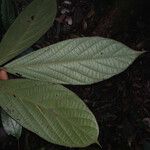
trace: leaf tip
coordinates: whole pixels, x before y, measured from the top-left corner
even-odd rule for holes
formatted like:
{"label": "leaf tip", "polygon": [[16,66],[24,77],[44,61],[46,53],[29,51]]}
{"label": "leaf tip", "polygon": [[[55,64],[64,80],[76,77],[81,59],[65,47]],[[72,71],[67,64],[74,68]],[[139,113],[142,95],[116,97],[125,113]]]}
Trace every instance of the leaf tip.
{"label": "leaf tip", "polygon": [[95,142],[99,147],[101,147],[102,149],[102,147],[98,140]]}

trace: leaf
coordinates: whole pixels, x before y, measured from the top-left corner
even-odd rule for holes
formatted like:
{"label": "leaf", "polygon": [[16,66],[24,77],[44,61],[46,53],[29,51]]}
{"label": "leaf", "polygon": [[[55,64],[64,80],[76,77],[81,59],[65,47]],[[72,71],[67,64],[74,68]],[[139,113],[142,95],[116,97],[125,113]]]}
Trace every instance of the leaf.
{"label": "leaf", "polygon": [[116,41],[104,38],[96,37],[86,37],[84,38],[72,39],[55,44],[37,51],[23,57],[7,64],[5,67],[10,73],[15,74],[19,74],[27,78],[38,80],[47,81],[55,83],[66,84],[90,84],[104,80],[109,78],[116,74],[117,74],[125,70],[141,53],[141,52],[134,51],[123,44]]}
{"label": "leaf", "polygon": [[72,92],[60,85],[50,84],[43,82],[36,81],[30,80],[23,79],[19,80],[0,81],[0,106],[13,118],[20,124],[24,127],[32,131],[40,136],[46,140],[53,143],[70,147],[84,147],[91,144],[96,142],[98,137],[99,131],[97,123],[95,117],[79,97]]}
{"label": "leaf", "polygon": [[2,22],[5,29],[8,29],[9,27],[14,21],[16,17],[14,4],[12,0],[2,0],[1,6],[1,10]]}
{"label": "leaf", "polygon": [[1,42],[0,47],[0,53],[1,51],[0,59],[0,63],[1,65],[5,63],[20,53],[24,50],[28,48],[40,38],[49,28],[53,23],[56,12],[56,1],[54,0],[34,0],[28,7],[22,12],[20,14],[15,21],[8,30]]}
{"label": "leaf", "polygon": [[6,112],[2,110],[1,112],[1,116],[2,122],[4,129],[8,135],[11,135],[17,138],[18,140],[20,138],[22,130],[22,126],[18,124],[15,120],[10,117]]}

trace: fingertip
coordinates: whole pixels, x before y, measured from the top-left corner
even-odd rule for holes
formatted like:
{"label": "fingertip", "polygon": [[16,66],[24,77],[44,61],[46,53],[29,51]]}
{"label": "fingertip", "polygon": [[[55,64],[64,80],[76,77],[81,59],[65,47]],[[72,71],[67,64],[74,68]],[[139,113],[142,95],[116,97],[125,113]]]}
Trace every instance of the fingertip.
{"label": "fingertip", "polygon": [[0,70],[0,80],[8,80],[8,75],[6,71],[4,70]]}

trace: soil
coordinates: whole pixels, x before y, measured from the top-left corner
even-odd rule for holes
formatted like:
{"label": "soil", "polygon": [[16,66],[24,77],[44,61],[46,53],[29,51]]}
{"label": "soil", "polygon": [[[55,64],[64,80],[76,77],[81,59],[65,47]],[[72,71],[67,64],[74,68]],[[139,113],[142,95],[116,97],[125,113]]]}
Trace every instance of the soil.
{"label": "soil", "polygon": [[[66,86],[70,89],[82,98],[82,99],[88,106],[94,114],[99,124],[100,130],[99,141],[102,147],[102,150],[150,150],[150,52],[150,12],[149,14],[150,6],[149,1],[143,0],[113,0],[77,0],[79,1],[69,0],[72,3],[70,5],[64,4],[64,0],[58,0],[58,12],[53,27],[35,44],[27,51],[30,52],[39,48],[67,39],[88,36],[99,36],[111,38],[121,42],[138,51],[146,51],[143,55],[138,58],[130,67],[123,72],[107,80],[95,84],[84,86]],[[0,130],[0,149],[4,150],[65,150],[74,149],[63,147],[49,143],[39,137],[28,130],[24,129],[21,138],[17,140],[11,136],[7,136],[1,125]],[[17,0],[16,10],[19,12],[27,5],[30,0]],[[100,150],[101,148],[96,145],[92,145],[86,148],[79,148],[82,150]],[[1,27],[1,37],[5,32]],[[67,9],[66,14],[61,13]]]}

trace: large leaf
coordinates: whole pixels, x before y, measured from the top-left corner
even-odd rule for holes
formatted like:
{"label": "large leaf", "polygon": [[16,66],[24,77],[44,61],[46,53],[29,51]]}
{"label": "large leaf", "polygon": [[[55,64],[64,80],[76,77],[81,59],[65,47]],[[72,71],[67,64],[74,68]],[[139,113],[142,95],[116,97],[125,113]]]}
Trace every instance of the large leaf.
{"label": "large leaf", "polygon": [[15,7],[13,1],[14,0],[2,0],[1,9],[2,22],[5,29],[9,29],[8,28],[14,21],[16,17],[15,11]]}
{"label": "large leaf", "polygon": [[46,140],[56,144],[72,147],[83,147],[91,144],[96,142],[98,137],[99,131],[97,123],[94,116],[91,112],[77,95],[60,85],[50,84],[43,82],[36,81],[23,79],[24,80],[18,80],[0,81],[0,106],[12,117],[20,124],[26,128],[34,132]]}
{"label": "large leaf", "polygon": [[56,13],[56,1],[54,0],[35,0],[21,13],[20,14],[15,21],[8,30],[1,42],[0,47],[0,65],[4,64],[5,63],[15,56],[20,53],[24,50],[29,47],[41,37],[48,29],[52,24]]}
{"label": "large leaf", "polygon": [[16,60],[10,63],[5,66],[9,72],[15,74],[19,74],[27,78],[40,80],[47,81],[55,83],[68,84],[89,84],[97,82],[108,78],[125,70],[141,53],[141,52],[134,51],[126,46],[116,41],[104,38],[96,37],[83,38],[73,39],[61,42],[42,49],[32,53],[26,56]]}
{"label": "large leaf", "polygon": [[2,109],[1,114],[2,123],[5,131],[8,135],[11,135],[17,138],[18,140],[20,138],[22,130],[22,126],[19,124],[13,119],[4,111]]}

